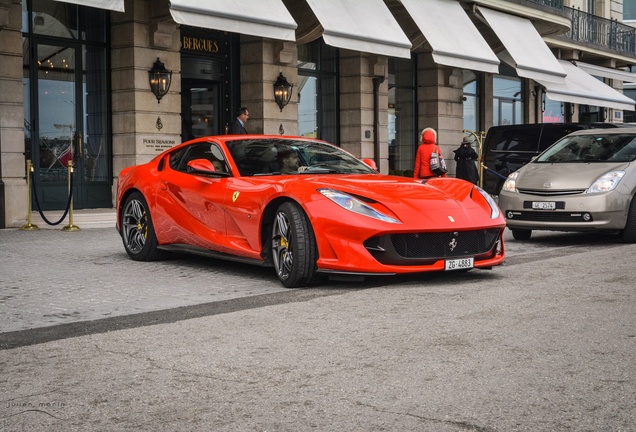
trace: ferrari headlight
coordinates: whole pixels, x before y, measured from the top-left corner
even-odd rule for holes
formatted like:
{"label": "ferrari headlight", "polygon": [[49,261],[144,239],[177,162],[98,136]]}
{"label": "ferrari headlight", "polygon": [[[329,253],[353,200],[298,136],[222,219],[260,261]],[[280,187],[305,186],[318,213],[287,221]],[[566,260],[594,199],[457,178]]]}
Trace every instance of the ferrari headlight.
{"label": "ferrari headlight", "polygon": [[587,193],[609,192],[615,189],[618,184],[625,174],[625,171],[617,170],[605,174],[598,178],[590,187],[587,191]]}
{"label": "ferrari headlight", "polygon": [[510,192],[516,192],[516,180],[518,176],[518,172],[515,171],[509,175],[503,185],[501,190],[503,191]]}
{"label": "ferrari headlight", "polygon": [[343,192],[331,189],[317,189],[320,193],[341,207],[352,212],[390,223],[401,223],[401,222],[389,216],[383,214],[356,198]]}
{"label": "ferrari headlight", "polygon": [[490,194],[489,194],[484,190],[481,188],[477,186],[473,187],[483,196],[489,205],[491,209],[491,219],[496,219],[498,216],[499,218],[500,210],[497,204]]}

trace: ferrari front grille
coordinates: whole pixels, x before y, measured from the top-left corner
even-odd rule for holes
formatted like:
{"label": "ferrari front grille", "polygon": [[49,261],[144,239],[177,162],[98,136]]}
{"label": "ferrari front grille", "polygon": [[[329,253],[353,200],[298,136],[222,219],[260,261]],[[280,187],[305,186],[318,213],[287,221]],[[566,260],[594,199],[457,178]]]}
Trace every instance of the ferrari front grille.
{"label": "ferrari front grille", "polygon": [[470,256],[474,257],[491,254],[494,249],[500,234],[500,229],[494,229],[467,231],[435,232],[410,233],[402,234],[391,234],[370,238],[364,244],[367,249],[380,263],[394,265],[421,265],[434,262],[441,259],[456,258]]}

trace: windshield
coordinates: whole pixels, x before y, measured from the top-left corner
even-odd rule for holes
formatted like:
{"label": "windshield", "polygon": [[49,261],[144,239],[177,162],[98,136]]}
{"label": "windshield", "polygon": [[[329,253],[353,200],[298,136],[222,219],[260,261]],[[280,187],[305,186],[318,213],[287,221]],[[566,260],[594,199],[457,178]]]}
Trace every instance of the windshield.
{"label": "windshield", "polygon": [[239,140],[227,142],[228,148],[239,170],[241,176],[297,174],[329,174],[333,173],[344,174],[369,174],[377,173],[364,163],[336,146],[321,142],[285,139],[268,139]]}
{"label": "windshield", "polygon": [[588,163],[601,162],[633,162],[636,158],[636,134],[600,134],[590,135],[568,136],[559,141],[542,153],[535,161],[541,163],[584,162]]}

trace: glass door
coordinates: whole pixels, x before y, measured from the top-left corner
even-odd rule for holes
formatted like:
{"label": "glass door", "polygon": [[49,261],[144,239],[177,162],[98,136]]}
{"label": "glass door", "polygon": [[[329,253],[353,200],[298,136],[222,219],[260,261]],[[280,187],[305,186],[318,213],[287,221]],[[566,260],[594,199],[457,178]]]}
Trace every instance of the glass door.
{"label": "glass door", "polygon": [[34,106],[32,127],[32,156],[35,173],[35,183],[34,190],[41,210],[65,210],[68,204],[69,162],[73,163],[73,205],[75,209],[105,207],[112,207],[110,173],[110,151],[107,138],[108,122],[107,90],[104,73],[106,61],[105,49],[86,50],[82,45],[62,45],[34,42],[34,49],[36,70],[31,91],[31,102]]}
{"label": "glass door", "polygon": [[219,107],[220,103],[219,90],[219,83],[214,81],[192,80],[183,79],[182,82],[182,140],[185,141],[195,138],[206,136],[222,134],[226,132],[221,130],[221,120]]}

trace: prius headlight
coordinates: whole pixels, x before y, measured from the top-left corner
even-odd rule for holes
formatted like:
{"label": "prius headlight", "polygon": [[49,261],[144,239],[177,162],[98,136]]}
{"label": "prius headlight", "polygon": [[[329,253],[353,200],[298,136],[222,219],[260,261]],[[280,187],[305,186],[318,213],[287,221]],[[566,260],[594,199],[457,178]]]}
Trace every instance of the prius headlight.
{"label": "prius headlight", "polygon": [[500,212],[500,210],[497,204],[490,194],[489,194],[481,188],[475,185],[474,189],[476,189],[485,199],[489,205],[491,209],[491,213],[490,215],[491,219],[495,219],[499,216]]}
{"label": "prius headlight", "polygon": [[390,223],[400,224],[401,222],[391,217],[381,213],[352,195],[347,194],[343,192],[331,189],[317,189],[320,193],[341,207],[352,212]]}
{"label": "prius headlight", "polygon": [[503,191],[510,192],[516,192],[516,181],[518,176],[518,172],[513,172],[508,176],[503,185],[501,190]]}
{"label": "prius headlight", "polygon": [[625,174],[626,171],[616,170],[605,174],[597,179],[590,187],[587,191],[587,193],[608,192],[614,190],[618,184]]}

